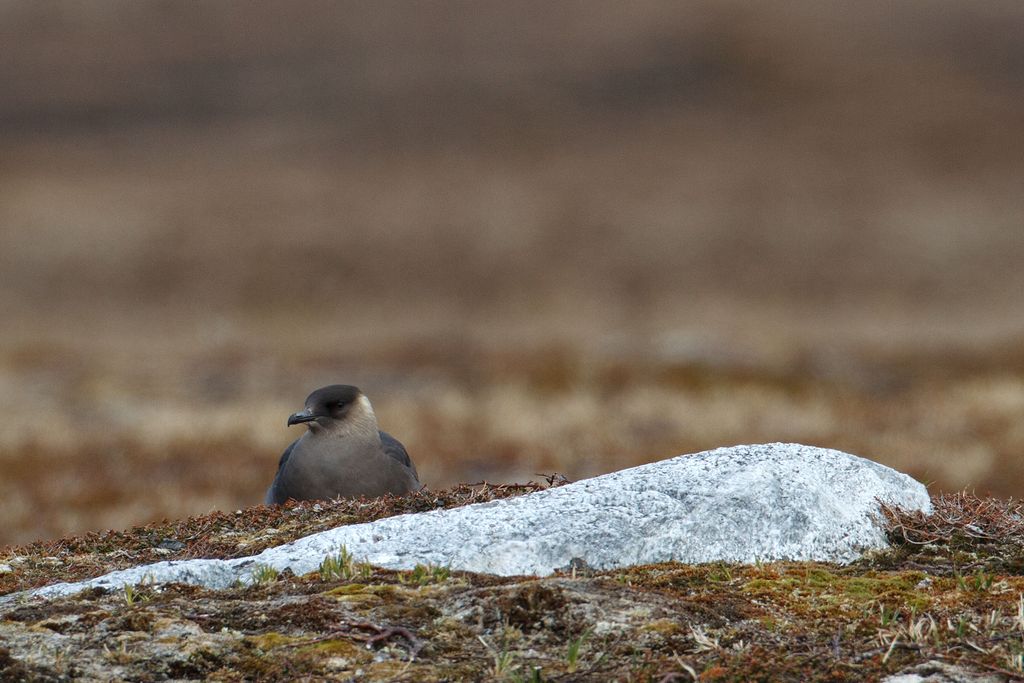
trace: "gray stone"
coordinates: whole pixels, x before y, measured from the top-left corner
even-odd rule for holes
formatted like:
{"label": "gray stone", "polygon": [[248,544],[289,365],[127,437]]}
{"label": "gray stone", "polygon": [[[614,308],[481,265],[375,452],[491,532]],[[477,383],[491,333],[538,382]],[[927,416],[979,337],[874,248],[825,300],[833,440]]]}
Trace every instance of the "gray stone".
{"label": "gray stone", "polygon": [[116,588],[126,584],[175,581],[219,587],[250,581],[254,568],[265,565],[300,575],[317,569],[324,557],[345,548],[356,558],[386,568],[411,569],[417,564],[443,565],[455,569],[506,575],[546,575],[576,559],[597,570],[674,560],[686,563],[803,560],[850,562],[867,550],[887,546],[878,508],[879,500],[908,509],[930,511],[930,501],[925,487],[908,476],[875,462],[833,450],[793,444],[767,444],[723,448],[645,465],[516,498],[398,517],[328,530],[244,559],[161,562],[113,573],[86,582],[50,585],[35,592],[44,596],[61,595],[96,586]]}
{"label": "gray stone", "polygon": [[1002,683],[1007,677],[998,674],[978,672],[964,667],[936,660],[927,662],[911,667],[891,676],[882,679],[882,683]]}

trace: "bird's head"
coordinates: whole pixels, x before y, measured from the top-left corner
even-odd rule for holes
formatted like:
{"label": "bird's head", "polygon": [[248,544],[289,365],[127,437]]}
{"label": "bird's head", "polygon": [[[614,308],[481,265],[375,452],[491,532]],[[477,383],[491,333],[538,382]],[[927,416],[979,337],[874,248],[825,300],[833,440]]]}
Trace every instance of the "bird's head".
{"label": "bird's head", "polygon": [[376,420],[371,406],[368,400],[357,387],[349,385],[329,385],[313,392],[306,398],[304,410],[289,416],[287,425],[305,424],[312,431],[331,430],[349,431],[360,428],[372,428],[376,434]]}

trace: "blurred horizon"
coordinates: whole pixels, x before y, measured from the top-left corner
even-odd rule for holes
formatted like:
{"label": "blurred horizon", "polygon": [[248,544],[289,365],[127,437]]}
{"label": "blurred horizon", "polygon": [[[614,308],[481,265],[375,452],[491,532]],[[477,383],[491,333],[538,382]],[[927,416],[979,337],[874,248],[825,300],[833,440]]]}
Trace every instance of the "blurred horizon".
{"label": "blurred horizon", "polygon": [[258,503],[282,448],[296,435],[283,421],[317,385],[359,383],[374,402],[384,428],[403,439],[432,488],[486,477],[505,481],[557,470],[574,478],[731,443],[800,439],[881,460],[949,491],[964,487],[1024,496],[1024,219],[1024,5],[1018,2],[801,0],[765,6],[727,1],[669,2],[228,2],[200,4],[114,1],[0,4],[0,316],[0,407],[7,418],[0,432],[2,544]]}

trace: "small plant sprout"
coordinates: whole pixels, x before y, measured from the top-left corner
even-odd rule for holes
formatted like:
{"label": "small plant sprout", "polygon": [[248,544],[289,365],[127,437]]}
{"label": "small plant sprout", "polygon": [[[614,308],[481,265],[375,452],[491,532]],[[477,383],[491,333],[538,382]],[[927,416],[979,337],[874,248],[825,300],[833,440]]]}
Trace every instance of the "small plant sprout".
{"label": "small plant sprout", "polygon": [[503,640],[503,644],[500,651],[491,644],[482,636],[478,636],[478,639],[491,654],[493,662],[492,676],[496,679],[506,679],[519,667],[514,664],[514,654],[507,646],[507,641]]}
{"label": "small plant sprout", "polygon": [[958,587],[965,592],[987,592],[992,588],[995,581],[995,575],[987,572],[980,568],[973,574],[966,577],[958,572],[954,572]]}
{"label": "small plant sprout", "polygon": [[326,556],[322,562],[319,569],[319,573],[322,580],[327,581],[339,579],[347,580],[352,578],[355,574],[356,569],[354,559],[345,546],[342,546],[338,554]]}
{"label": "small plant sprout", "polygon": [[434,583],[438,583],[446,581],[450,576],[450,568],[427,564],[428,565],[417,564],[412,571],[399,576],[399,581],[403,583],[412,584],[422,586]]}
{"label": "small plant sprout", "polygon": [[731,569],[726,563],[716,563],[711,569],[708,574],[709,581],[724,582],[732,581],[733,575]]}
{"label": "small plant sprout", "polygon": [[123,587],[123,597],[126,604],[130,606],[149,599],[147,595],[139,589],[141,584],[131,585],[133,584],[125,584]]}
{"label": "small plant sprout", "polygon": [[522,679],[523,683],[544,683],[544,680],[541,674],[542,668],[538,666],[532,666],[531,670],[528,678]]}
{"label": "small plant sprout", "polygon": [[494,658],[494,675],[499,678],[504,676],[506,673],[510,673],[515,670],[514,663],[514,656],[512,652],[508,650],[503,650],[499,653],[495,653]]}
{"label": "small plant sprout", "polygon": [[251,578],[253,583],[257,585],[262,585],[272,583],[276,581],[279,575],[278,570],[269,565],[261,565],[256,566],[252,572]]}
{"label": "small plant sprout", "polygon": [[538,666],[532,666],[528,674],[509,674],[503,679],[509,683],[545,683],[542,673],[542,667]]}
{"label": "small plant sprout", "polygon": [[884,627],[888,626],[897,621],[900,615],[900,611],[899,608],[889,608],[883,603],[879,603],[879,616],[880,626]]}
{"label": "small plant sprout", "polygon": [[970,616],[965,615],[958,616],[956,624],[952,623],[952,619],[947,619],[947,630],[954,633],[959,638],[965,637],[969,631],[977,632],[978,630],[976,626],[971,622]]}
{"label": "small plant sprout", "polygon": [[582,648],[591,633],[590,629],[586,629],[576,638],[569,641],[567,648],[567,653],[566,657],[567,663],[567,671],[570,673],[575,673],[580,663],[580,656]]}

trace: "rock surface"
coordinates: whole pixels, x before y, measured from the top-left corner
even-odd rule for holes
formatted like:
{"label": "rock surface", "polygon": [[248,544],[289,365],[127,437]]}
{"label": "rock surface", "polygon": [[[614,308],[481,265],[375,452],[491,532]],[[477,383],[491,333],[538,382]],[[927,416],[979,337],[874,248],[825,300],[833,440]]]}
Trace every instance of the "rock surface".
{"label": "rock surface", "polygon": [[939,661],[929,661],[910,668],[900,673],[883,679],[882,683],[1002,683],[1006,678],[996,673],[982,673],[974,671],[968,668]]}
{"label": "rock surface", "polygon": [[219,588],[251,580],[254,569],[262,565],[303,574],[317,569],[324,557],[346,548],[356,559],[392,569],[410,569],[419,564],[444,565],[454,569],[505,575],[547,575],[579,558],[597,570],[674,560],[687,563],[798,560],[850,562],[867,550],[887,545],[878,514],[878,500],[908,509],[930,511],[930,500],[924,486],[910,477],[872,461],[838,451],[794,444],[766,444],[730,447],[662,461],[519,497],[447,510],[387,518],[375,522],[335,528],[243,559],[162,562],[108,574],[85,582],[55,584],[35,591],[42,596],[69,594],[90,587],[116,588],[128,584],[175,581]]}

